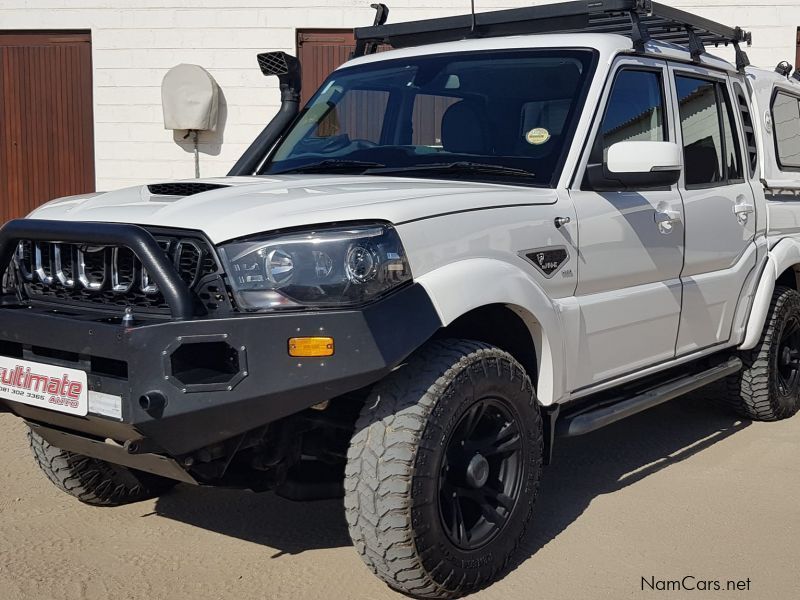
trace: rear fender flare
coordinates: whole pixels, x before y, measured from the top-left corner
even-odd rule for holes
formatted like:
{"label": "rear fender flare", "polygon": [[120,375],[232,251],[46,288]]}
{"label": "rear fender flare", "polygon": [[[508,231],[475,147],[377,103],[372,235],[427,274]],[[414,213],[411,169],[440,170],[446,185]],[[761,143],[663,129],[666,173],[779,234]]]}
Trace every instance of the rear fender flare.
{"label": "rear fender flare", "polygon": [[793,267],[800,267],[800,242],[791,238],[783,238],[770,250],[756,290],[751,311],[746,327],[744,340],[738,348],[740,350],[749,350],[755,347],[760,340],[771,302],[777,279],[786,270]]}

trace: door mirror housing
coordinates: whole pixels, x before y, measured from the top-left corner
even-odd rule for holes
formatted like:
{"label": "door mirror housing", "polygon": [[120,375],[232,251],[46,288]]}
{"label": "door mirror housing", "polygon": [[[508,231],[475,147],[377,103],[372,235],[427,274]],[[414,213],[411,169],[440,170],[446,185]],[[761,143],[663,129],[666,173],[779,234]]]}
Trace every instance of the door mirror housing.
{"label": "door mirror housing", "polygon": [[682,149],[677,143],[663,141],[622,141],[609,146],[605,163],[587,166],[587,179],[592,188],[597,191],[633,191],[668,187],[678,182],[682,166]]}

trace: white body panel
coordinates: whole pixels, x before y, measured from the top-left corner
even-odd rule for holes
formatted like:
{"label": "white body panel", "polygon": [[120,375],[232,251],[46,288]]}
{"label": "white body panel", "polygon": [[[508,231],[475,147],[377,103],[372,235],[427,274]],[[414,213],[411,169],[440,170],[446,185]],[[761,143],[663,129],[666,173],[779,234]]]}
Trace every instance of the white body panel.
{"label": "white body panel", "polygon": [[[571,297],[575,289],[578,264],[577,232],[574,209],[568,197],[564,195],[553,204],[535,206],[521,206],[485,211],[471,211],[429,219],[423,219],[400,225],[398,229],[407,251],[415,279],[428,291],[445,326],[472,309],[492,304],[501,304],[511,306],[527,323],[536,347],[539,364],[539,400],[546,405],[563,397],[567,391],[566,354],[561,319],[553,299]],[[565,247],[568,259],[552,277],[546,277],[525,258],[526,251],[553,246]],[[560,228],[554,226],[556,216],[570,216],[572,222]]]}
{"label": "white body panel", "polygon": [[103,221],[202,230],[215,243],[267,231],[305,225],[317,225],[335,221],[350,221],[366,219],[384,220],[396,223],[442,214],[475,209],[486,210],[496,206],[548,204],[556,201],[556,193],[548,190],[466,182],[388,177],[331,175],[282,175],[276,176],[224,178],[195,180],[232,186],[186,197],[152,195],[146,185],[103,194],[52,201],[33,212],[29,218],[80,221]]}

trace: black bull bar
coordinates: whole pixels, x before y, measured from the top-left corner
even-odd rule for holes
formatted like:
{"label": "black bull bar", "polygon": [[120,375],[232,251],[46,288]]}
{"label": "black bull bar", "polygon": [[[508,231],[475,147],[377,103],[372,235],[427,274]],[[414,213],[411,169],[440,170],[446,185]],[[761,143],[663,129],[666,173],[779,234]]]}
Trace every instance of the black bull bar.
{"label": "black bull bar", "polygon": [[151,234],[141,227],[135,225],[94,222],[75,222],[28,219],[18,219],[7,222],[0,230],[0,273],[9,265],[20,241],[24,240],[57,243],[87,244],[101,246],[124,246],[131,250],[138,258],[151,279],[156,283],[170,310],[173,320],[185,320],[194,317],[194,305],[192,295],[174,266]]}

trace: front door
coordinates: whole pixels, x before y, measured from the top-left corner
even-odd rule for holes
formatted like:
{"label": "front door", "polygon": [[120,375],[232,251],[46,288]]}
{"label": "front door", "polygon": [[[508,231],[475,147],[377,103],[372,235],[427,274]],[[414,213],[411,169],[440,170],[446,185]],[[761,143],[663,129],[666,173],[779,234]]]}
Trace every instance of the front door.
{"label": "front door", "polygon": [[[579,315],[570,354],[578,359],[569,366],[570,388],[577,391],[673,358],[681,309],[680,273],[683,265],[683,210],[678,188],[641,191],[595,192],[584,178],[578,189],[571,190],[578,221],[579,241],[577,300]],[[670,93],[666,62],[658,60],[632,57],[619,60],[616,65],[611,87],[606,92],[600,122],[596,123],[587,163],[602,162],[610,145],[622,141],[675,141],[671,104],[666,101]]]}
{"label": "front door", "polygon": [[725,73],[715,74],[687,65],[670,66],[672,81],[675,89],[674,110],[678,118],[678,134],[684,151],[684,170],[679,186],[683,200],[685,216],[685,260],[681,275],[683,286],[683,305],[677,345],[677,355],[686,354],[726,342],[730,337],[733,318],[745,280],[756,264],[756,247],[753,242],[756,224],[754,195],[746,177],[742,150],[744,143],[729,79]]}

